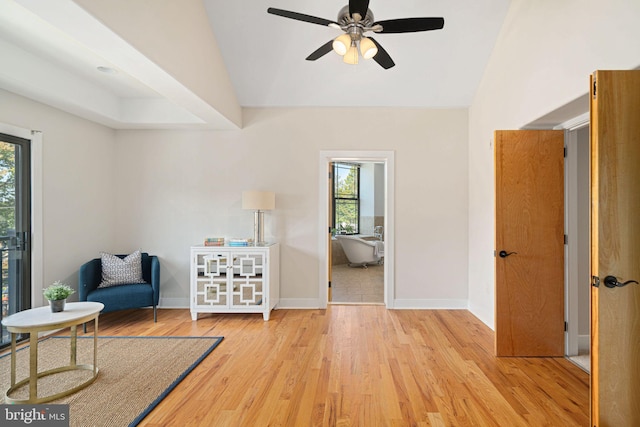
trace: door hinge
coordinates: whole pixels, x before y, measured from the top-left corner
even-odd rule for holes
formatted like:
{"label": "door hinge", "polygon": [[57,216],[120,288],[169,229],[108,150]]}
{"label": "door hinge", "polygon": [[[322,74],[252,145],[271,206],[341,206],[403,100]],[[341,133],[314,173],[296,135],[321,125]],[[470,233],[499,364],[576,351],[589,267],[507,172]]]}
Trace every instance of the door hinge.
{"label": "door hinge", "polygon": [[596,76],[594,73],[593,78],[593,99],[596,99],[596,91],[597,87],[596,80]]}
{"label": "door hinge", "polygon": [[563,155],[566,159],[567,155],[567,148],[565,145],[564,149],[564,153]]}
{"label": "door hinge", "polygon": [[564,325],[564,331],[567,332],[568,330],[568,324],[565,320]]}
{"label": "door hinge", "polygon": [[568,236],[566,233],[564,236],[564,244],[567,245],[568,245]]}
{"label": "door hinge", "polygon": [[592,283],[591,283],[593,287],[599,287],[600,283],[600,278],[597,276],[592,276]]}

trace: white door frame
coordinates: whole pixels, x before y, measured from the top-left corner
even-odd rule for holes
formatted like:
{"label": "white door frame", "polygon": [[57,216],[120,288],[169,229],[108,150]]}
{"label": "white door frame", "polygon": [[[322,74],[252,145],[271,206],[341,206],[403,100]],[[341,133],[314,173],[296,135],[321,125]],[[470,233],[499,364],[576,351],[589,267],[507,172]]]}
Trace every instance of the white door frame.
{"label": "white door frame", "polygon": [[578,160],[577,131],[582,128],[589,125],[590,118],[588,112],[560,124],[553,129],[565,129],[565,146],[567,153],[565,160],[565,232],[567,236],[567,243],[565,247],[565,320],[567,324],[565,336],[565,355],[570,356],[578,355],[579,349],[579,310],[578,299],[580,283],[577,275],[578,267],[578,240],[577,211],[578,199],[577,192],[578,188],[577,177]]}
{"label": "white door frame", "polygon": [[320,258],[319,267],[319,300],[321,308],[326,308],[328,303],[328,235],[329,190],[327,172],[330,163],[336,161],[358,161],[383,163],[385,167],[385,203],[384,226],[385,245],[384,274],[384,301],[387,308],[393,308],[395,299],[394,268],[395,264],[394,257],[394,151],[320,151],[319,162],[319,211],[319,254]]}

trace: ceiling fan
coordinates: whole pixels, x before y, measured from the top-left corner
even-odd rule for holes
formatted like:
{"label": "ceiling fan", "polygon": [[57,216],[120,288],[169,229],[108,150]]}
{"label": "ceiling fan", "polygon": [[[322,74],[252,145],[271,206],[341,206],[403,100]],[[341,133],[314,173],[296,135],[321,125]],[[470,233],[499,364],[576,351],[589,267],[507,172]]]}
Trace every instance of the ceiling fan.
{"label": "ceiling fan", "polygon": [[343,34],[325,44],[309,55],[306,60],[314,61],[327,54],[332,50],[343,56],[344,63],[357,64],[359,56],[358,47],[361,55],[366,59],[372,58],[385,69],[393,67],[395,63],[381,45],[372,37],[368,37],[363,34],[370,31],[376,33],[402,33],[428,31],[442,29],[444,25],[444,19],[440,17],[420,17],[375,21],[369,6],[369,0],[349,0],[349,4],[339,11],[337,21],[333,21],[309,15],[275,8],[268,8],[268,13],[288,18],[343,30]]}

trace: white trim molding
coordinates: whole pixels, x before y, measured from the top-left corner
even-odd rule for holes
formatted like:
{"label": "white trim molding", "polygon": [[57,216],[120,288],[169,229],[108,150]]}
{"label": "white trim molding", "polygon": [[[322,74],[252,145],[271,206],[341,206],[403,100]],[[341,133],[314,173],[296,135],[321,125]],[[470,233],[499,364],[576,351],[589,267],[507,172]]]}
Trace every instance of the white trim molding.
{"label": "white trim molding", "polygon": [[578,129],[585,126],[589,124],[590,120],[590,112],[587,112],[561,123],[553,128],[555,130],[565,130],[570,131]]}
{"label": "white trim molding", "polygon": [[[275,309],[317,309],[321,308],[321,305],[319,299],[313,298],[280,298],[280,299]],[[326,309],[326,302],[324,307]]]}
{"label": "white trim molding", "polygon": [[164,298],[160,297],[157,308],[168,309],[190,309],[189,298]]}
{"label": "white trim molding", "polygon": [[468,299],[396,299],[394,305],[394,309],[459,309],[468,310]]}
{"label": "white trim molding", "polygon": [[384,224],[385,246],[384,277],[384,301],[387,308],[394,308],[395,293],[394,274],[395,261],[394,254],[394,208],[395,204],[394,197],[394,188],[395,166],[394,151],[320,151],[319,158],[319,198],[318,205],[320,212],[319,216],[318,235],[319,247],[318,251],[319,259],[319,308],[326,308],[328,303],[328,236],[329,188],[327,175],[330,163],[336,161],[351,161],[376,162],[385,164],[385,211]]}

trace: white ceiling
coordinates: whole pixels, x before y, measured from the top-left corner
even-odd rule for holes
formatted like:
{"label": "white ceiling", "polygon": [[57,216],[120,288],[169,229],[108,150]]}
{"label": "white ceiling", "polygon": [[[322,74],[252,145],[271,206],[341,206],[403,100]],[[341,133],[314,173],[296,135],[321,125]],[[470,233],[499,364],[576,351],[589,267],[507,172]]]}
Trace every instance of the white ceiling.
{"label": "white ceiling", "polygon": [[233,1],[205,0],[213,30],[233,82],[240,104],[244,106],[332,106],[457,107],[470,105],[508,8],[509,0],[371,0],[369,6],[376,20],[415,17],[444,17],[445,23],[443,30],[416,33],[380,34],[374,36],[396,63],[395,67],[385,70],[372,60],[361,60],[357,66],[344,64],[341,57],[332,52],[316,61],[305,61],[307,56],[325,43],[341,34],[340,30],[266,14],[268,6],[288,10],[336,21],[339,10],[349,2],[345,0],[239,0]]}
{"label": "white ceiling", "polygon": [[[336,29],[266,14],[269,6],[334,20],[347,0],[203,0],[214,35],[239,103],[242,107],[302,106],[423,107],[432,108],[465,107],[470,105],[509,6],[509,0],[371,0],[370,5],[376,20],[412,17],[442,16],[445,20],[444,29],[430,32],[376,35],[376,39],[387,51],[396,63],[395,67],[385,70],[372,60],[362,60],[355,66],[344,64],[339,56],[332,52],[316,61],[304,61],[306,56],[341,33]],[[0,0],[0,88],[19,94],[114,128],[235,128],[211,106],[203,113],[202,99],[150,60],[71,0]],[[115,74],[100,73],[95,69],[99,64],[119,71]],[[137,67],[126,66],[133,57]]]}

